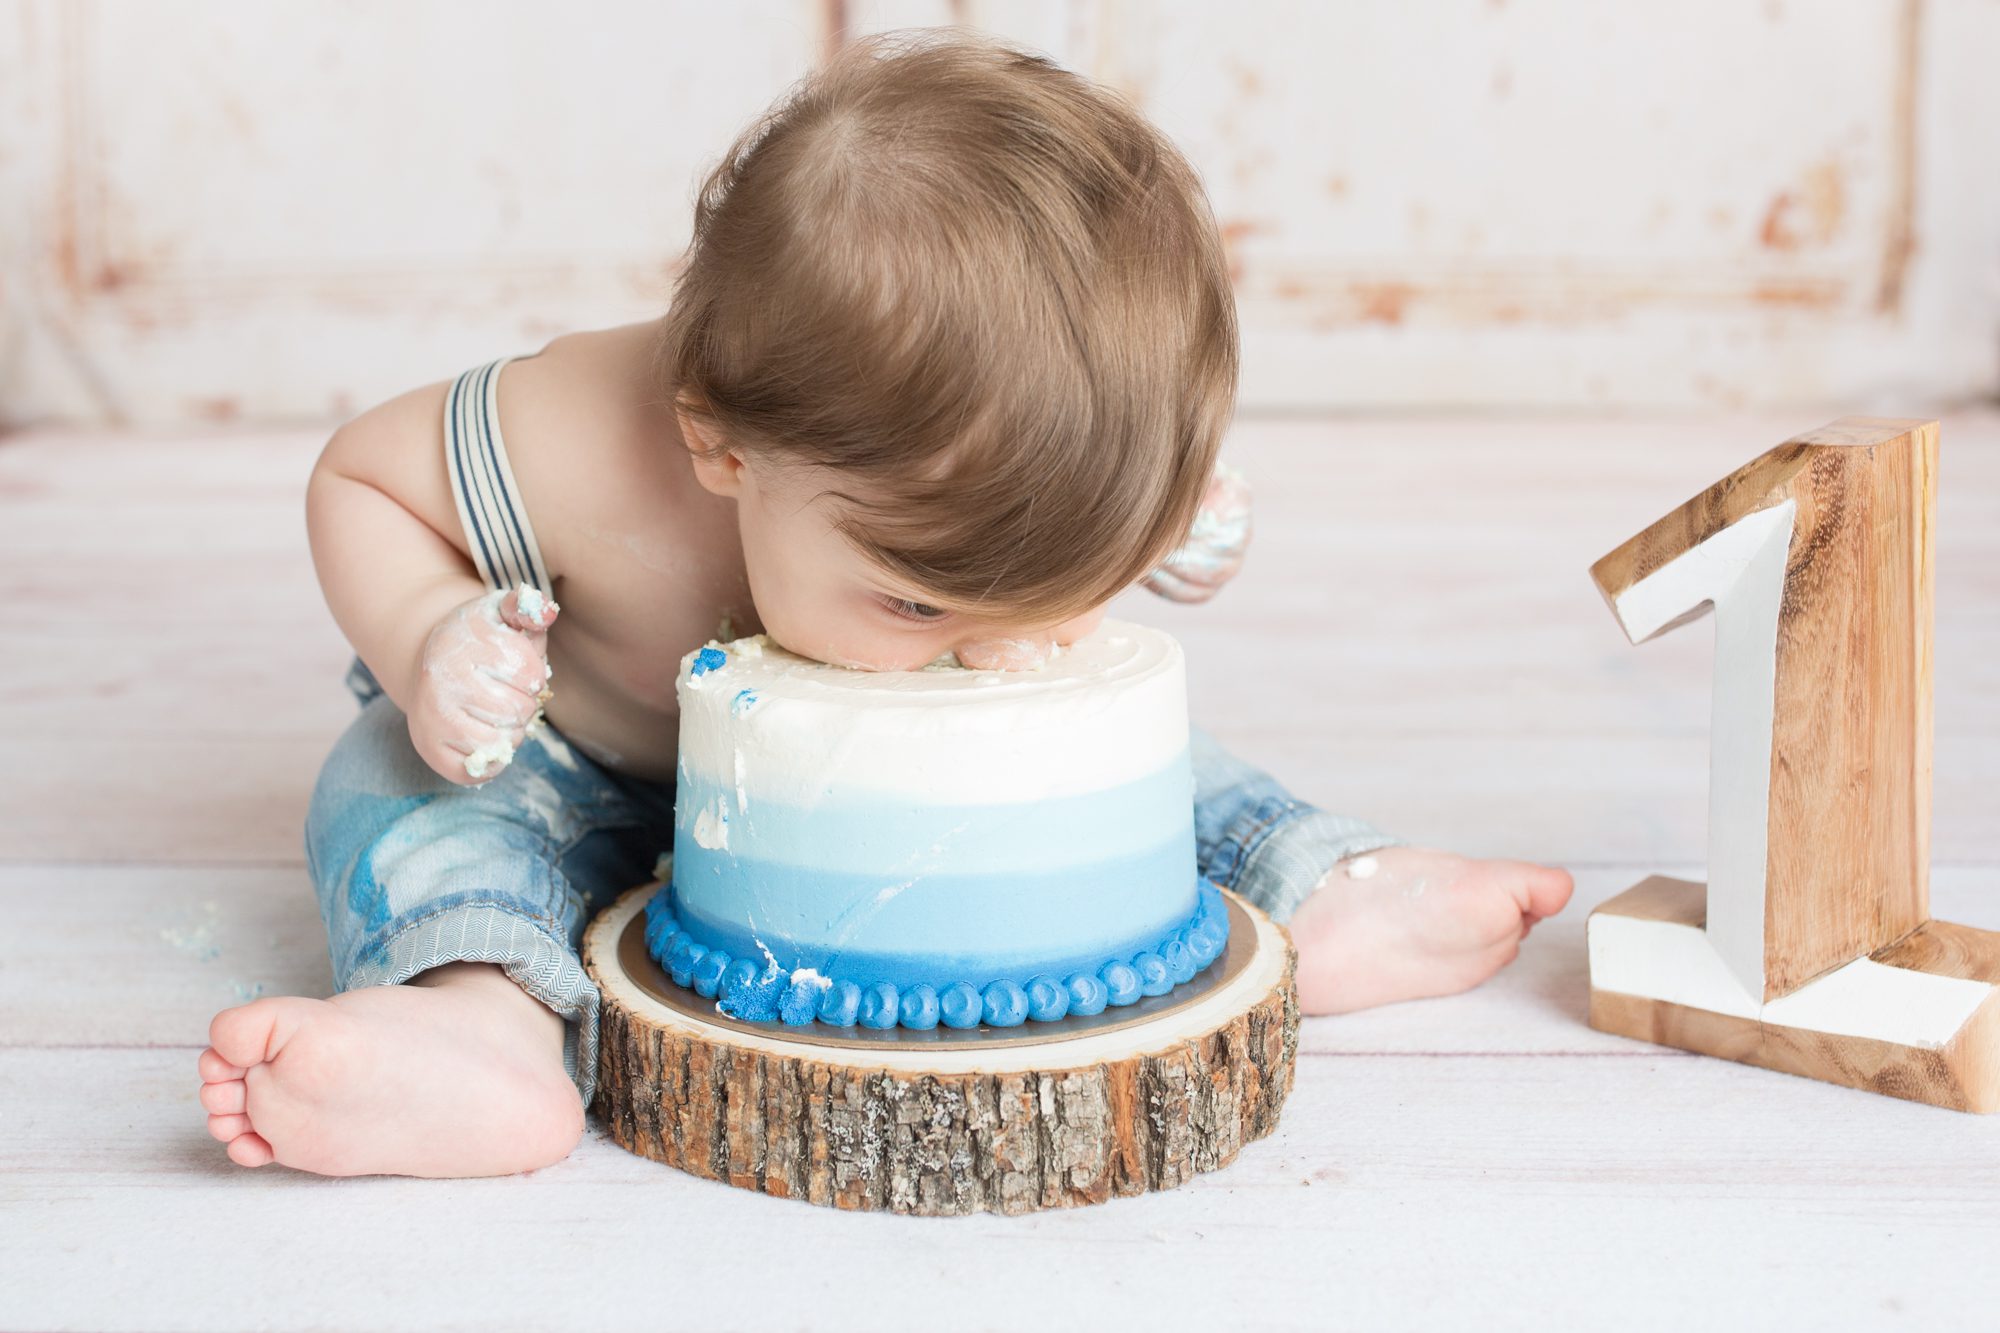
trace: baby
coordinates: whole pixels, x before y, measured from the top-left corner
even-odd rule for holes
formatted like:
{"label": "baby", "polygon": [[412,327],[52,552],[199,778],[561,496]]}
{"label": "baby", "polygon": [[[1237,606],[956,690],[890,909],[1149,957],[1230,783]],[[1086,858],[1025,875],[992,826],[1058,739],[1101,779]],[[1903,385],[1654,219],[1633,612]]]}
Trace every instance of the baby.
{"label": "baby", "polygon": [[[319,458],[306,494],[310,545],[329,608],[358,655],[348,680],[364,706],[322,769],[306,822],[307,863],[326,920],[337,995],[263,998],[216,1014],[199,1066],[210,1131],[242,1166],[276,1162],[325,1175],[493,1176],[559,1161],[580,1141],[596,1078],[598,995],[576,956],[585,923],[622,891],[647,880],[672,831],[677,659],[706,640],[763,631],[792,651],[860,669],[912,670],[947,656],[976,669],[1029,669],[1097,624],[1110,598],[1138,581],[1184,601],[1205,598],[1233,571],[1233,551],[1183,543],[1245,519],[1217,452],[1237,386],[1237,329],[1220,237],[1194,170],[1125,100],[1041,58],[956,29],[858,41],[747,130],[702,185],[687,258],[663,320],[576,334],[390,400],[339,428]],[[1192,741],[1199,868],[1291,926],[1304,1010],[1321,1015],[1470,988],[1512,960],[1532,924],[1564,906],[1572,886],[1563,870],[1427,850],[1302,802],[1197,730]]]}

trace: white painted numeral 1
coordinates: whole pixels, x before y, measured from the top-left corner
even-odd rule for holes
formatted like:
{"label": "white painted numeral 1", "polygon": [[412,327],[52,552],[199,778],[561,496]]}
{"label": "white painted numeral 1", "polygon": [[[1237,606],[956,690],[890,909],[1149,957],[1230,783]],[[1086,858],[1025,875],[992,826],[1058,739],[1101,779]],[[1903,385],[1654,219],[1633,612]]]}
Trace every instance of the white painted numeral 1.
{"label": "white painted numeral 1", "polygon": [[1790,498],[1740,519],[1630,586],[1611,603],[1621,625],[1635,644],[1695,619],[1712,606],[1715,619],[1708,829],[1709,833],[1706,933],[1713,948],[1757,1004],[1765,992],[1766,882],[1778,625],[1797,504]]}

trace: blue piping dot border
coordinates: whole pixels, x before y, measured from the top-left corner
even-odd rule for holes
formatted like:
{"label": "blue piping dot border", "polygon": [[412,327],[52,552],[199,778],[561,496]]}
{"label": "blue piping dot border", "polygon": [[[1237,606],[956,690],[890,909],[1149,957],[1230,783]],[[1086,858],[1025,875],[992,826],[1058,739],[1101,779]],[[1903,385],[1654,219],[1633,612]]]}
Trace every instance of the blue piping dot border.
{"label": "blue piping dot border", "polygon": [[1024,985],[1004,979],[978,984],[968,978],[940,988],[921,983],[901,988],[885,981],[866,986],[803,969],[789,972],[770,959],[734,958],[721,948],[707,949],[681,928],[670,908],[665,884],[644,904],[646,950],[677,985],[717,1001],[717,1010],[730,1018],[804,1026],[817,1022],[839,1027],[932,1029],[1017,1026],[1027,1022],[1053,1022],[1071,1015],[1087,1016],[1163,994],[1197,975],[1224,954],[1229,934],[1228,910],[1218,888],[1203,879],[1194,914],[1153,948],[1066,976],[1036,975]]}

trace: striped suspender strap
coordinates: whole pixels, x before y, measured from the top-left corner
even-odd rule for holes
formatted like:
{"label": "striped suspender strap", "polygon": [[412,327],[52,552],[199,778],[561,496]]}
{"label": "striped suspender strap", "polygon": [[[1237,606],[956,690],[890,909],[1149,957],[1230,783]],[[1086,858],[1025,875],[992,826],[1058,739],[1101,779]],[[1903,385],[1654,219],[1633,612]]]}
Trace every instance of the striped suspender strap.
{"label": "striped suspender strap", "polygon": [[515,357],[504,357],[462,373],[451,385],[444,413],[446,462],[457,511],[474,561],[483,580],[494,589],[510,589],[526,582],[550,598],[554,594],[508,459],[498,419],[497,384],[500,369]]}

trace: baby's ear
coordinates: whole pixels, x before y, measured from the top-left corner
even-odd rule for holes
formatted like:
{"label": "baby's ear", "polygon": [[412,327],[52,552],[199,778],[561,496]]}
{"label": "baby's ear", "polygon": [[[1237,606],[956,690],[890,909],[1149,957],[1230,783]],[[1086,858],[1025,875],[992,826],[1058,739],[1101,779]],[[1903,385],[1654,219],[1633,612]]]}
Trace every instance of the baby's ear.
{"label": "baby's ear", "polygon": [[716,495],[734,497],[740,490],[741,459],[738,455],[722,446],[718,436],[677,400],[675,406],[675,414],[683,441],[689,451],[697,480],[707,490]]}

